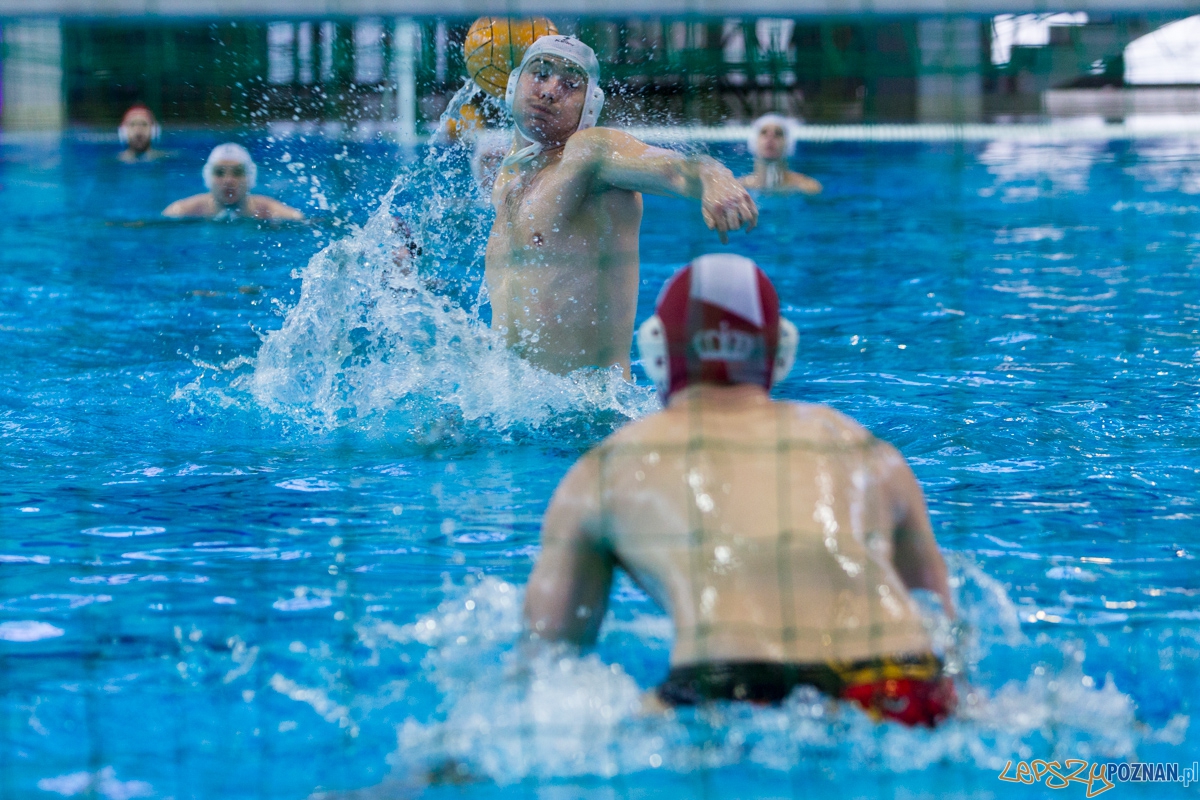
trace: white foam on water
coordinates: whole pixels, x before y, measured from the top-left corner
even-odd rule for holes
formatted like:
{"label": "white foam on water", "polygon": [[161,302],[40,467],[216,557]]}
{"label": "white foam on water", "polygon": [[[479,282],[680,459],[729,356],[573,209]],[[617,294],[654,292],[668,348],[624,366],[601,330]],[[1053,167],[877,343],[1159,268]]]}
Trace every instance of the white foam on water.
{"label": "white foam on water", "polygon": [[85,535],[109,538],[126,538],[138,536],[146,536],[164,533],[167,529],[157,526],[132,526],[114,525],[88,528],[81,531]]}
{"label": "white foam on water", "polygon": [[58,637],[64,635],[64,630],[48,623],[26,620],[0,623],[0,641],[19,642],[23,643]]}
{"label": "white foam on water", "polygon": [[[446,598],[433,612],[405,625],[376,620],[359,625],[360,641],[385,659],[389,644],[426,646],[421,672],[443,696],[443,703],[426,719],[410,718],[398,727],[398,749],[389,759],[398,776],[445,775],[509,785],[531,778],[602,777],[656,769],[684,772],[749,763],[784,774],[805,763],[841,764],[836,769],[901,774],[947,763],[999,771],[1006,761],[1051,753],[1056,757],[1116,760],[1134,757],[1142,741],[1181,741],[1189,720],[1178,716],[1157,732],[1136,720],[1134,701],[1108,678],[1099,684],[1084,673],[1082,648],[1068,644],[1061,670],[1031,665],[1027,678],[987,686],[975,667],[993,647],[1028,647],[1014,605],[1000,584],[966,560],[951,558],[958,615],[952,622],[939,614],[936,598],[918,596],[937,649],[945,652],[947,671],[956,675],[960,701],[956,715],[934,730],[875,723],[856,705],[832,701],[810,687],[800,687],[777,708],[730,702],[657,714],[643,706],[644,690],[621,666],[562,648],[529,649],[520,644],[522,589],[491,577],[447,590]],[[601,635],[645,635],[647,648],[661,648],[662,623],[639,621],[612,626],[609,619]]]}
{"label": "white foam on water", "polygon": [[341,487],[335,482],[312,478],[297,478],[283,481],[275,484],[279,488],[292,491],[309,492],[321,492],[340,491]]}
{"label": "white foam on water", "polygon": [[276,672],[268,683],[275,691],[291,699],[308,705],[326,721],[336,723],[342,728],[346,728],[351,736],[357,736],[359,732],[357,725],[351,720],[349,709],[331,700],[326,692],[321,689],[303,686]]}
{"label": "white foam on water", "polygon": [[328,597],[294,597],[296,598],[283,599],[273,602],[272,607],[281,611],[305,611],[330,607],[333,601]]}
{"label": "white foam on water", "polygon": [[37,785],[42,791],[54,793],[64,796],[88,795],[93,796],[97,794],[109,800],[131,800],[135,798],[152,796],[154,792],[152,785],[146,782],[137,780],[123,781],[117,780],[114,767],[108,766],[94,773],[80,772],[39,780]]}
{"label": "white foam on water", "polygon": [[17,555],[0,554],[0,564],[7,563],[32,563],[42,565],[50,564],[50,557],[43,555],[23,556]]}

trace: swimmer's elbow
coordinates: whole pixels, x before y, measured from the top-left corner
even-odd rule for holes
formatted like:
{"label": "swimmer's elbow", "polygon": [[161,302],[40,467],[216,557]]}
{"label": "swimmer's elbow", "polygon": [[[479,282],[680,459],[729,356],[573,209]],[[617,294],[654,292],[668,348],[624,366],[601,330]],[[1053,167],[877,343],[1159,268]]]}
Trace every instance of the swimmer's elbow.
{"label": "swimmer's elbow", "polygon": [[947,617],[953,619],[956,615],[949,583],[948,569],[939,551],[935,557],[924,562],[920,581],[921,587],[936,594],[942,599],[943,610]]}
{"label": "swimmer's elbow", "polygon": [[596,639],[595,635],[588,636],[586,632],[579,629],[575,626],[565,625],[561,618],[546,618],[526,618],[525,633],[527,639],[534,642],[557,643],[564,643],[582,647],[592,644]]}
{"label": "swimmer's elbow", "polygon": [[926,519],[923,523],[910,528],[903,527],[896,532],[893,551],[893,566],[908,590],[919,589],[931,591],[941,597],[947,615],[953,617],[954,613],[947,565]]}
{"label": "swimmer's elbow", "polygon": [[582,646],[594,643],[597,637],[598,627],[593,621],[604,614],[597,615],[583,605],[573,614],[561,597],[540,596],[536,586],[531,583],[528,588],[524,613],[526,636],[530,641],[559,642]]}

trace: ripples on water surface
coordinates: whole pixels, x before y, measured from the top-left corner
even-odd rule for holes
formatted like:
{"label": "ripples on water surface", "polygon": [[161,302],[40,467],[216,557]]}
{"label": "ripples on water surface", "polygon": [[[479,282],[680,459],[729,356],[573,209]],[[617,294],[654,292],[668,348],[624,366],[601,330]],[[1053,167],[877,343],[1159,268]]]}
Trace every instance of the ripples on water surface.
{"label": "ripples on water surface", "polygon": [[[636,716],[636,696],[665,675],[670,625],[629,582],[620,582],[598,651],[579,659],[545,656],[518,670],[511,653],[542,508],[572,459],[623,421],[653,408],[651,393],[600,372],[563,379],[540,375],[497,349],[476,318],[486,217],[463,189],[465,160],[444,159],[437,179],[410,163],[391,203],[424,240],[419,276],[395,269],[390,222],[367,218],[389,187],[400,156],[388,146],[252,138],[267,192],[323,217],[315,227],[156,223],[158,209],[199,187],[199,164],[215,139],[168,140],[179,156],[155,166],[119,167],[102,144],[6,142],[0,167],[0,427],[5,471],[0,490],[0,796],[297,797],[386,783],[374,796],[408,796],[423,773],[438,779],[428,796],[991,797],[1024,791],[996,779],[1006,760],[1042,757],[1192,762],[1200,751],[1193,721],[1200,637],[1197,569],[1200,145],[1181,141],[1063,144],[809,146],[802,164],[828,186],[820,199],[765,199],[759,230],[733,242],[770,272],[803,336],[799,365],[778,395],[834,404],[901,448],[926,488],[937,535],[951,559],[964,622],[954,644],[970,687],[960,719],[933,733],[871,726],[862,715],[799,692],[783,709],[722,708],[660,720]],[[685,203],[648,198],[643,233],[643,319],[663,278],[689,257],[720,247]],[[1182,787],[1119,785],[1112,796],[1182,796]]]}

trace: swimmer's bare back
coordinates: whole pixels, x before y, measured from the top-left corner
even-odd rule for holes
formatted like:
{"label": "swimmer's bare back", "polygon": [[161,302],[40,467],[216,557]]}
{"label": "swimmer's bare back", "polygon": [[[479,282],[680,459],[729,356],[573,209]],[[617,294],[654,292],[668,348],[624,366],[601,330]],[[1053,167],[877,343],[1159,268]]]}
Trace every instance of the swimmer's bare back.
{"label": "swimmer's bare back", "polygon": [[543,551],[528,587],[527,613],[535,632],[549,638],[585,642],[595,638],[603,613],[614,566],[622,566],[673,618],[676,635],[671,665],[748,661],[814,664],[929,652],[930,644],[906,590],[921,587],[941,593],[950,610],[944,563],[934,542],[920,488],[900,454],[844,415],[823,406],[772,402],[754,386],[725,389],[730,402],[708,403],[701,412],[688,394],[708,387],[694,387],[674,396],[668,410],[623,428],[575,466],[554,495],[543,524]]}
{"label": "swimmer's bare back", "polygon": [[[237,215],[260,220],[304,220],[304,213],[271,198],[260,195],[248,195],[243,205],[234,210]],[[225,206],[217,204],[211,193],[202,193],[178,200],[172,203],[162,212],[164,217],[175,218],[214,218],[227,210]]]}
{"label": "swimmer's bare back", "polygon": [[758,214],[753,201],[728,170],[710,158],[692,158],[649,146],[620,131],[594,127],[573,134],[564,147],[546,150],[529,163],[502,168],[491,195],[497,216],[488,242],[485,275],[493,311],[492,327],[503,332],[509,345],[525,358],[558,374],[583,367],[620,365],[627,378],[638,287],[638,236],[642,212],[641,191],[700,199],[704,220],[725,239],[727,231],[755,226]]}

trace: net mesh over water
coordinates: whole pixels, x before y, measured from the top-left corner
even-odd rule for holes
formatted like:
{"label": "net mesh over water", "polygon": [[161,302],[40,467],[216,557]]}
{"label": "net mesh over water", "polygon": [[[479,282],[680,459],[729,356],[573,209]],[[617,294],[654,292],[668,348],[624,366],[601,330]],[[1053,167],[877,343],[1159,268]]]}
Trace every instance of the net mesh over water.
{"label": "net mesh over water", "polygon": [[[831,405],[872,432],[860,446],[830,450],[799,436],[782,449],[709,434],[699,422],[682,446],[613,449],[594,491],[615,497],[654,463],[678,470],[677,494],[657,508],[679,539],[663,557],[679,560],[701,652],[725,635],[822,643],[830,629],[879,633],[869,614],[885,613],[887,539],[870,519],[873,481],[854,472],[886,441],[897,446],[921,482],[948,566],[957,617],[948,620],[930,594],[913,592],[924,634],[958,684],[958,713],[936,730],[877,723],[858,708],[802,686],[776,707],[724,702],[646,714],[642,699],[665,679],[677,632],[652,596],[618,568],[594,648],[524,647],[522,605],[547,503],[570,466],[606,437],[657,410],[657,398],[637,365],[632,385],[611,369],[553,376],[514,356],[489,327],[482,266],[492,215],[461,143],[410,147],[306,123],[393,123],[399,108],[397,19],[326,19],[142,25],[13,22],[5,26],[5,122],[22,96],[13,82],[58,34],[68,131],[61,137],[0,139],[0,441],[0,797],[206,798],[579,797],[994,797],[1053,788],[1010,785],[1020,763],[1193,764],[1200,650],[1195,553],[1197,369],[1200,364],[1200,160],[1186,47],[1142,38],[1181,15],[1149,13],[916,18],[555,19],[598,47],[614,122],[653,124],[662,141],[749,173],[753,159],[723,124],[774,109],[812,122],[792,163],[826,187],[814,197],[759,194],[760,227],[724,249],[753,257],[772,278],[802,338],[799,364],[775,397]],[[200,168],[213,145],[235,138],[259,163],[259,190],[305,211],[311,225],[163,223],[166,203],[201,190]],[[722,248],[693,203],[646,196],[637,320],[649,317],[659,285],[687,260]],[[463,19],[417,19],[416,107],[427,132],[461,83]],[[147,101],[165,122],[160,162],[124,166],[110,128],[133,100]],[[881,599],[865,609],[799,600],[823,574],[788,560],[804,545]],[[724,486],[705,483],[723,469],[771,509],[758,548],[721,515]],[[759,620],[729,624],[722,603],[754,562],[748,587],[782,601]],[[1109,797],[1191,797],[1183,782],[1117,785]],[[1067,117],[1077,126],[946,127]],[[789,469],[825,463],[796,489]],[[865,123],[852,133],[814,123]]]}

